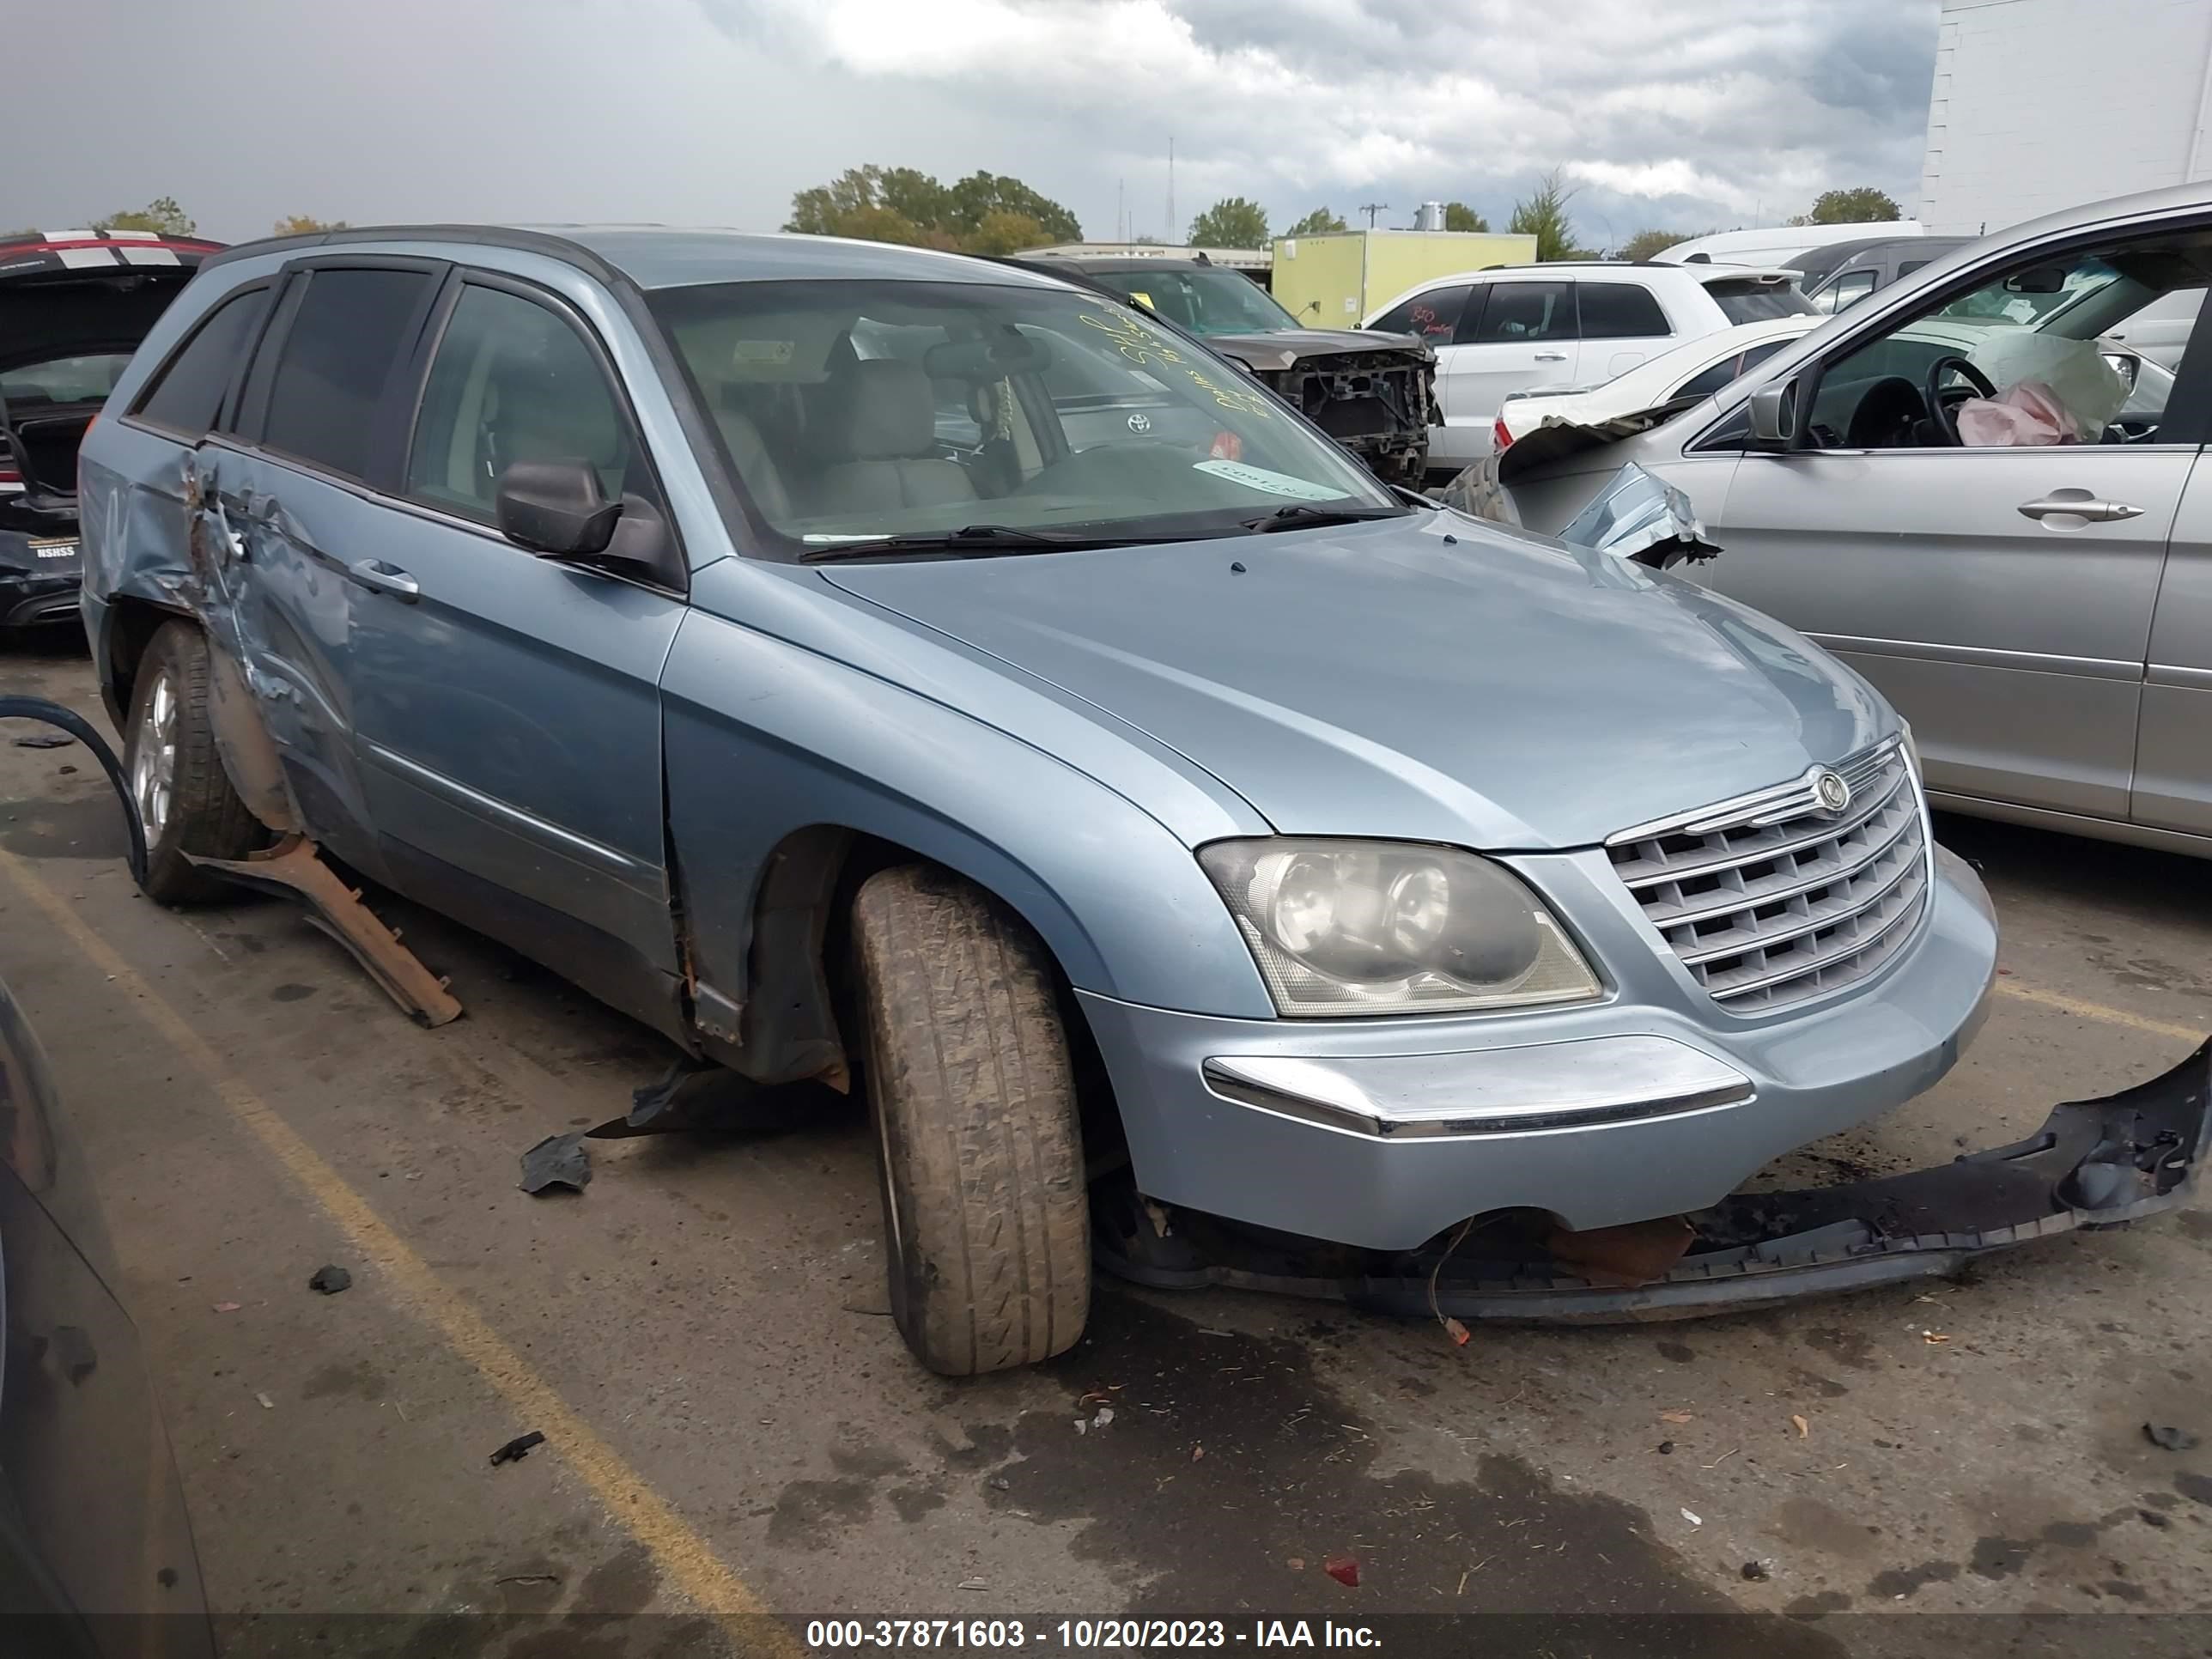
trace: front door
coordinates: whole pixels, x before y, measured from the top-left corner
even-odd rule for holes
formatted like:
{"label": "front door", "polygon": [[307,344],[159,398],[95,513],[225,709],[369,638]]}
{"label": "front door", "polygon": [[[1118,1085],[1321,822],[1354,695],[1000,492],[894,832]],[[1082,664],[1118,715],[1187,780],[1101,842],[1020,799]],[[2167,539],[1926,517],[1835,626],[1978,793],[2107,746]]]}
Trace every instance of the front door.
{"label": "front door", "polygon": [[1915,726],[1932,792],[2107,819],[2129,817],[2146,657],[2168,537],[2203,435],[2187,380],[2167,389],[2165,406],[2146,410],[2098,349],[2102,331],[2188,276],[2205,248],[2168,233],[2154,242],[2107,246],[2016,263],[1799,374],[1809,394],[1808,428],[1792,452],[1744,455],[1714,534],[1726,550],[1708,571],[1711,584],[1808,633],[1872,680]]}
{"label": "front door", "polygon": [[597,567],[534,556],[499,533],[495,501],[503,469],[518,461],[586,460],[634,527],[672,533],[649,459],[600,346],[581,319],[552,295],[514,282],[473,275],[453,284],[431,327],[435,342],[404,459],[370,560],[357,568],[349,665],[356,755],[383,860],[396,884],[544,961],[611,1003],[666,1030],[677,1023],[678,973],[665,848],[659,677],[686,609],[681,597]]}

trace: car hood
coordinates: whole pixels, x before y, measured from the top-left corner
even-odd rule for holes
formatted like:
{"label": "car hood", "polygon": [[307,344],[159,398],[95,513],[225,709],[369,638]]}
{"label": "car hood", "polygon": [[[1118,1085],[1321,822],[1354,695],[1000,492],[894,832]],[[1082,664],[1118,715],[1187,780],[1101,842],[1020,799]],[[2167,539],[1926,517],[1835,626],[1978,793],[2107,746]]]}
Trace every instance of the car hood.
{"label": "car hood", "polygon": [[1510,533],[1449,512],[1359,526],[1134,549],[836,567],[822,573],[834,585],[1050,683],[1185,756],[1237,792],[1279,831],[1432,840],[1502,850],[1589,846],[1623,828],[1796,777],[1814,763],[1838,760],[1893,730],[1895,719],[1862,680],[1782,625],[1705,590],[1601,554]]}
{"label": "car hood", "polygon": [[1207,347],[1262,371],[1285,371],[1301,360],[1380,352],[1400,353],[1423,362],[1434,361],[1433,350],[1413,336],[1368,331],[1292,329],[1265,332],[1214,334],[1202,337]]}

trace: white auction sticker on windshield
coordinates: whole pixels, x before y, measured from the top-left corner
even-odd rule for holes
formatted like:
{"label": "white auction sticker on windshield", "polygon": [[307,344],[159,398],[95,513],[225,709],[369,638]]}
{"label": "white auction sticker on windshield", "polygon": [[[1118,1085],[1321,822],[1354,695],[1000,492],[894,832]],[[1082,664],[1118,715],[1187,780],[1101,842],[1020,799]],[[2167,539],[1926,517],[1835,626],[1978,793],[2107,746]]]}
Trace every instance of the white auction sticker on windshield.
{"label": "white auction sticker on windshield", "polygon": [[1215,459],[1194,463],[1194,469],[1265,493],[1310,501],[1341,499],[1346,492],[1339,488],[1318,484],[1289,475],[1236,461]]}

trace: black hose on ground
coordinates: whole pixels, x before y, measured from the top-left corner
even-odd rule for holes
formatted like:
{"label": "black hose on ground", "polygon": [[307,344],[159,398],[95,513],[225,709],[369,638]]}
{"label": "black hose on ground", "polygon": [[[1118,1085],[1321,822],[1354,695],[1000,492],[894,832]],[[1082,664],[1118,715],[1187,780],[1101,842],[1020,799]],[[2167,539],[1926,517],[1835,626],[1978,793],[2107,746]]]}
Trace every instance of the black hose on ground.
{"label": "black hose on ground", "polygon": [[143,886],[147,874],[148,851],[143,824],[121,761],[102,735],[86,720],[64,705],[42,698],[17,696],[0,696],[0,719],[27,719],[52,726],[83,743],[97,759],[122,804],[129,832],[131,846],[129,861],[133,878]]}

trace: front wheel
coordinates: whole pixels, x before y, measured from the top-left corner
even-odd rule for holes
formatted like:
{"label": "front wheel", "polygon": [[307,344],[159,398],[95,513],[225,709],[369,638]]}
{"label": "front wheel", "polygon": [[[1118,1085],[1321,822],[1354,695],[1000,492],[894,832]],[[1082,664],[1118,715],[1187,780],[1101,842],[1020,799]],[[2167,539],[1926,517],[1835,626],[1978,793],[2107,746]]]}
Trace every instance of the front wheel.
{"label": "front wheel", "polygon": [[241,858],[264,839],[261,827],[233,789],[216,749],[210,712],[211,665],[205,636],[191,623],[179,620],[165,623],[154,635],[137,666],[126,729],[125,762],[133,798],[144,829],[148,857],[144,891],[167,906],[206,901],[224,890],[221,879],[194,866],[186,854],[228,859]]}
{"label": "front wheel", "polygon": [[1091,1287],[1090,1231],[1084,1157],[1072,1065],[1045,949],[1028,927],[981,890],[951,873],[918,864],[880,872],[860,886],[853,908],[854,960],[870,1120],[876,1129],[891,1311],[915,1356],[941,1375],[969,1375],[1040,1362],[1072,1346],[1086,1322]]}

